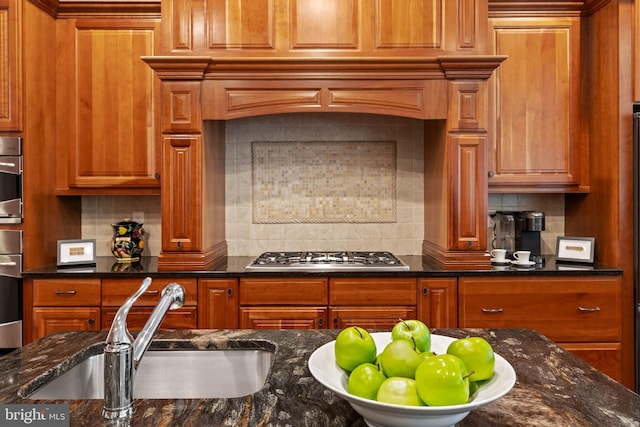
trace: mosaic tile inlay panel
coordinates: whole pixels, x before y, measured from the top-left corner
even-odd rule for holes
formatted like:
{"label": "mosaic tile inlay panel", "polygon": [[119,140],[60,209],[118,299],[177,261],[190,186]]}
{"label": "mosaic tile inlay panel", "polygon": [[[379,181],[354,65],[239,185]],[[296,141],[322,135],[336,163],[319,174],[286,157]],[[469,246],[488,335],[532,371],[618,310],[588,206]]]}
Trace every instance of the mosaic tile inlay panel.
{"label": "mosaic tile inlay panel", "polygon": [[260,224],[293,223],[387,223],[396,221],[396,143],[389,141],[376,141],[306,142],[252,142],[252,178],[253,222]]}

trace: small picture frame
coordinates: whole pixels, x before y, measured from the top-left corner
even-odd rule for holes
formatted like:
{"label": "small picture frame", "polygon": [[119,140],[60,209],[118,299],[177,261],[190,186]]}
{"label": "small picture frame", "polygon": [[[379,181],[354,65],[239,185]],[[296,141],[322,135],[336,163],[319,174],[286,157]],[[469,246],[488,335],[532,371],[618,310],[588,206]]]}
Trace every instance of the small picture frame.
{"label": "small picture frame", "polygon": [[575,262],[592,264],[594,260],[595,238],[591,237],[573,237],[557,236],[556,261],[567,262]]}
{"label": "small picture frame", "polygon": [[96,265],[96,239],[77,239],[75,240],[58,240],[57,261],[57,267],[92,265]]}

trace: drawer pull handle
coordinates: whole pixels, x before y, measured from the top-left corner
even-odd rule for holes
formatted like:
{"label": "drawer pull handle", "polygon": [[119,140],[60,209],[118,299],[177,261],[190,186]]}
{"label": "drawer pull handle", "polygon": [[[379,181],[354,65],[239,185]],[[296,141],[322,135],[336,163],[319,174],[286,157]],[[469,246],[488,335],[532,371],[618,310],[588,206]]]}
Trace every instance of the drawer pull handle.
{"label": "drawer pull handle", "polygon": [[74,295],[78,292],[75,290],[56,290],[55,293],[57,295]]}
{"label": "drawer pull handle", "polygon": [[0,262],[0,266],[15,266],[18,264],[15,262]]}
{"label": "drawer pull handle", "polygon": [[495,314],[496,313],[501,313],[504,311],[503,308],[484,308],[484,307],[481,309],[483,313]]}
{"label": "drawer pull handle", "polygon": [[601,311],[601,308],[597,306],[595,307],[585,307],[579,306],[578,309],[581,312],[597,312]]}
{"label": "drawer pull handle", "polygon": [[155,295],[159,294],[160,291],[158,290],[149,290],[144,292],[145,295]]}

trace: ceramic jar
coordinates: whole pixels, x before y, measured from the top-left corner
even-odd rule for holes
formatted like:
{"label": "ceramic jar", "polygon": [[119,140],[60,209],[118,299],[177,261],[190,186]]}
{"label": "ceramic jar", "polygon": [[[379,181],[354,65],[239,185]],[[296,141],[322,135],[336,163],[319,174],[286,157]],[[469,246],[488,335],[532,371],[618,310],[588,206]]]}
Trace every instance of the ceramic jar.
{"label": "ceramic jar", "polygon": [[112,225],[113,231],[113,236],[110,247],[113,254],[116,258],[118,262],[132,262],[139,261],[142,252],[144,248],[144,242],[141,236],[145,233],[142,224],[126,219],[122,221]]}

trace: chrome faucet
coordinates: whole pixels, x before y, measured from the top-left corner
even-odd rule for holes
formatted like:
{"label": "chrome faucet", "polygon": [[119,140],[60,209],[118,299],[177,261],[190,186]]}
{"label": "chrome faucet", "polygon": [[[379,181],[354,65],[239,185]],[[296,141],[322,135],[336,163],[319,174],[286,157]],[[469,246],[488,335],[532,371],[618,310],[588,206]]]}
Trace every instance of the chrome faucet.
{"label": "chrome faucet", "polygon": [[152,339],[168,310],[182,307],[184,300],[184,288],[176,283],[170,283],[162,291],[161,298],[141,331],[134,341],[127,327],[126,321],[128,313],[135,302],[146,290],[150,286],[152,279],[148,277],[143,280],[139,289],[125,301],[116,314],[106,339],[104,350],[104,404],[102,414],[103,418],[114,420],[127,418],[133,414],[133,378],[136,370]]}

